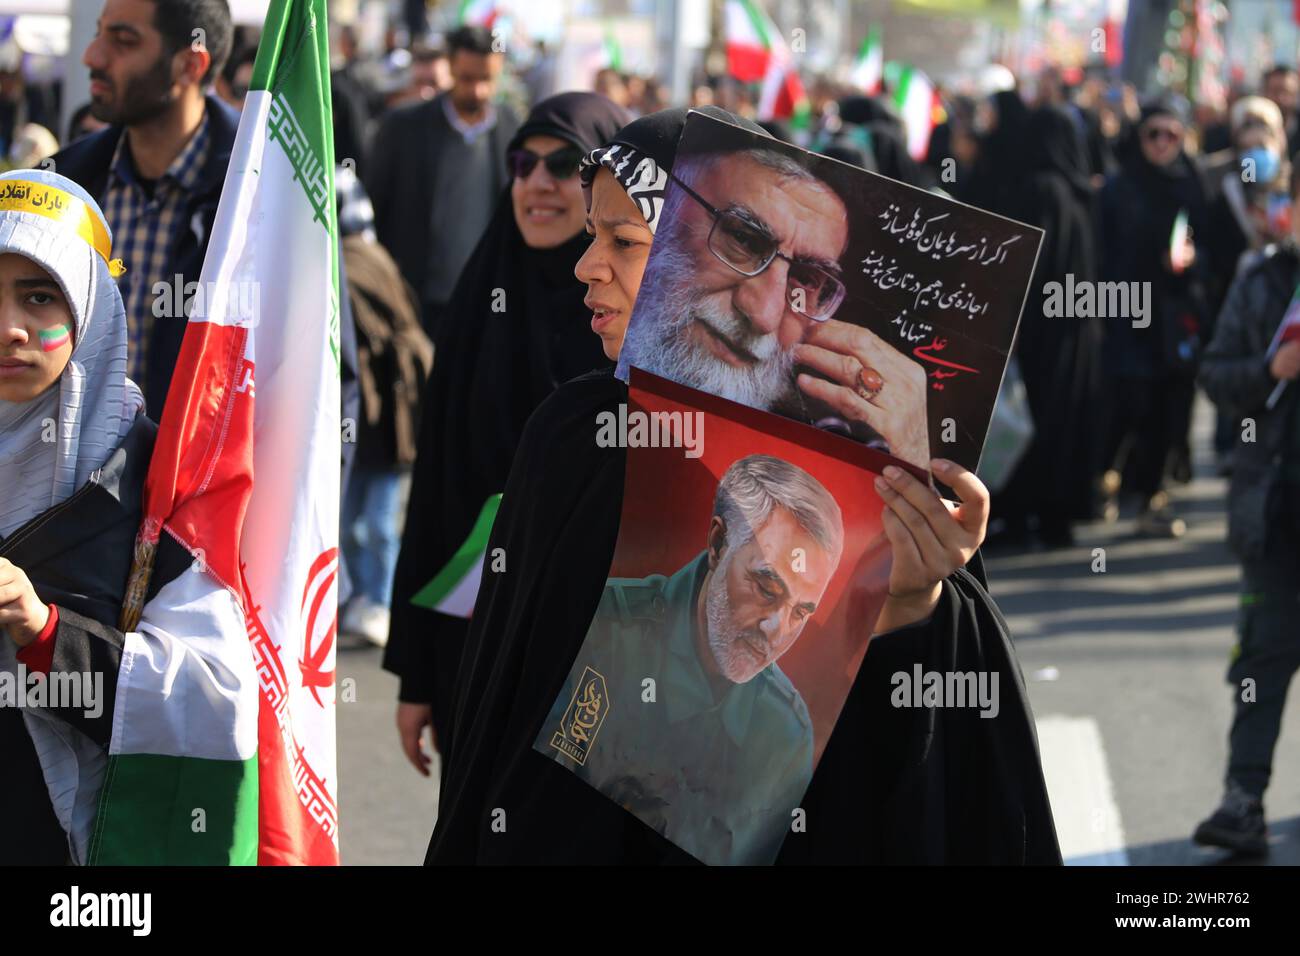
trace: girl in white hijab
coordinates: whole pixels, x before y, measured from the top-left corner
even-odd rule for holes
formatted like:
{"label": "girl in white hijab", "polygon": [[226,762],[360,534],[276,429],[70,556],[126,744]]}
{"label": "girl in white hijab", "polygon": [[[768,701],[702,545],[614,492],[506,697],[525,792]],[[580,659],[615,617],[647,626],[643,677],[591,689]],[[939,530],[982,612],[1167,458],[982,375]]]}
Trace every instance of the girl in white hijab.
{"label": "girl in white hijab", "polygon": [[[0,510],[0,537],[6,537],[46,509],[67,499],[119,445],[143,406],[140,390],[126,377],[127,329],[123,302],[106,256],[112,239],[97,203],[74,182],[45,170],[21,170],[0,175],[0,273],[16,296],[5,303],[0,318]],[[58,203],[62,197],[38,188],[46,184],[77,199],[84,209],[47,208],[44,196]],[[58,283],[58,290],[33,285],[41,275]],[[101,249],[79,235],[83,223]]]}
{"label": "girl in white hijab", "polygon": [[[185,574],[191,558],[181,550],[167,558],[160,549],[155,586],[173,588],[129,634],[116,630],[157,426],[142,415],[142,394],[126,376],[128,325],[115,279],[123,270],[111,256],[111,233],[95,200],[74,182],[49,171],[22,170],[0,175],[0,780],[0,863],[87,863],[99,799],[110,757],[127,726],[138,726],[143,714],[162,743],[154,753],[182,752],[164,743],[192,737],[200,724],[210,737],[240,741],[244,749],[255,749],[256,729],[238,718],[258,691],[251,659],[232,668],[210,659],[205,642],[230,630],[230,622],[217,620],[216,586],[206,574]],[[94,689],[94,698],[74,704],[54,700],[55,675]],[[29,700],[32,671],[47,673],[48,699]],[[126,813],[149,813],[142,805]],[[165,863],[165,847],[154,858]]]}

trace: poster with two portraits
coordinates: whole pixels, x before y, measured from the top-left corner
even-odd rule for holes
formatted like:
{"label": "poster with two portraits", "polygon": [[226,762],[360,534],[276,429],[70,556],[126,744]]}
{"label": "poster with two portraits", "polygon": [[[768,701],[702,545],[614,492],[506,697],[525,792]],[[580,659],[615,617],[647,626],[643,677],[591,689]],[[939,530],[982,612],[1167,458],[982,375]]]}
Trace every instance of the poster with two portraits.
{"label": "poster with two portraits", "polygon": [[600,427],[628,447],[623,513],[613,565],[595,620],[533,745],[689,853],[707,864],[768,864],[776,858],[856,676],[885,597],[891,560],[873,480],[887,464],[901,465],[926,481],[932,456],[976,468],[1037,255],[1041,231],[692,112],[686,125],[617,371],[629,384],[629,405]]}

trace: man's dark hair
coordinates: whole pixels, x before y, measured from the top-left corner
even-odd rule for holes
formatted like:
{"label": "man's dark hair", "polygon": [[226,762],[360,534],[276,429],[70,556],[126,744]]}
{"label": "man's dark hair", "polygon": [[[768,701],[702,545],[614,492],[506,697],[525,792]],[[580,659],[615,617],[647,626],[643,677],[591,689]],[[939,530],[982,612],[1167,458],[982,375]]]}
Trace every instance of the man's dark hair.
{"label": "man's dark hair", "polygon": [[423,63],[434,62],[447,56],[445,49],[441,45],[421,41],[410,48],[411,57],[413,62]]}
{"label": "man's dark hair", "polygon": [[493,35],[487,28],[479,26],[462,26],[452,31],[446,36],[446,43],[449,56],[454,56],[457,51],[464,51],[479,55],[488,55],[496,52],[493,47]]}
{"label": "man's dark hair", "polygon": [[231,53],[234,30],[228,0],[155,0],[154,26],[162,36],[166,52],[169,57],[195,42],[195,31],[202,30],[203,42],[211,57],[209,68],[200,81],[205,87],[221,72]]}
{"label": "man's dark hair", "polygon": [[1279,75],[1283,76],[1296,74],[1298,70],[1289,66],[1279,64],[1273,66],[1264,73],[1262,79],[1263,83],[1267,83],[1272,78]]}

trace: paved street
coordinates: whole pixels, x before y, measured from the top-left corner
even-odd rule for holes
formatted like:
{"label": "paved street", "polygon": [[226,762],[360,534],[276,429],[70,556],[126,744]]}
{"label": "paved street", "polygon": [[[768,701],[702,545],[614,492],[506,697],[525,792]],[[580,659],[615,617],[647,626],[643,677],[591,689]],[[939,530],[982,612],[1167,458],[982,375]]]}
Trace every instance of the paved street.
{"label": "paved street", "polygon": [[337,673],[341,689],[349,678],[355,679],[356,701],[338,705],[339,796],[340,804],[340,854],[345,865],[401,864],[410,865],[422,863],[435,818],[437,802],[437,767],[430,778],[421,777],[407,761],[399,749],[394,720],[398,679],[380,669],[381,651],[360,640],[345,635],[340,642]]}
{"label": "paved street", "polygon": [[[1176,495],[1176,506],[1189,522],[1188,536],[1180,542],[1139,541],[1132,536],[1131,521],[1085,528],[1074,550],[995,558],[989,568],[992,591],[1012,627],[1036,716],[1058,831],[1067,861],[1144,864],[1197,864],[1227,862],[1226,855],[1196,847],[1188,839],[1197,822],[1212,810],[1220,796],[1231,707],[1230,690],[1224,681],[1236,611],[1238,570],[1225,546],[1224,480],[1214,478],[1209,449],[1209,406],[1198,406],[1195,449],[1197,480]],[[1293,695],[1285,716],[1271,785],[1265,800],[1273,843],[1269,863],[1300,864],[1300,714]],[[1106,574],[1092,574],[1093,548],[1105,548]]]}
{"label": "paved street", "polygon": [[[1223,679],[1235,616],[1237,571],[1225,547],[1224,482],[1214,477],[1208,453],[1208,407],[1200,406],[1197,425],[1197,480],[1175,497],[1190,526],[1183,542],[1143,542],[1132,537],[1131,520],[1084,528],[1074,549],[994,558],[989,562],[993,591],[1011,625],[1034,706],[1063,852],[1074,863],[1199,864],[1226,862],[1225,855],[1196,849],[1187,838],[1195,825],[1218,802],[1231,700]],[[339,678],[356,680],[356,702],[339,704],[340,789],[343,861],[348,864],[420,863],[436,813],[436,782],[419,777],[399,754],[393,722],[396,680],[379,669],[380,651],[345,638],[339,655]],[[1300,864],[1300,713],[1293,699],[1286,715],[1274,779],[1266,800],[1274,843],[1270,863]],[[1093,548],[1105,548],[1106,573],[1092,573]]]}

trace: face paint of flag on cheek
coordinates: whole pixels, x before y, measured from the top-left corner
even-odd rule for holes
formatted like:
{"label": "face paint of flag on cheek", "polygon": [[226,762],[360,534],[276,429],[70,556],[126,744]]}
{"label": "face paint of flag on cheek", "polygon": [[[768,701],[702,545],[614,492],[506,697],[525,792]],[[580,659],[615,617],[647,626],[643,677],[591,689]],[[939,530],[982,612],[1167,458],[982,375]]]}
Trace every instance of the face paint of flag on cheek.
{"label": "face paint of flag on cheek", "polygon": [[70,333],[67,326],[61,324],[39,332],[39,338],[43,352],[51,352],[57,350],[70,341]]}

